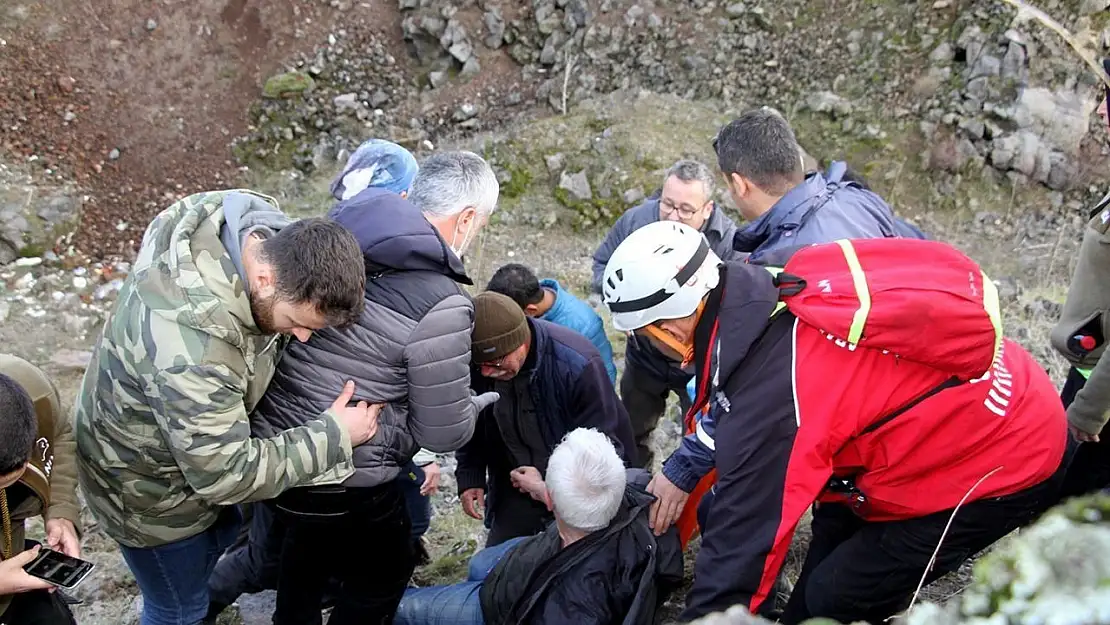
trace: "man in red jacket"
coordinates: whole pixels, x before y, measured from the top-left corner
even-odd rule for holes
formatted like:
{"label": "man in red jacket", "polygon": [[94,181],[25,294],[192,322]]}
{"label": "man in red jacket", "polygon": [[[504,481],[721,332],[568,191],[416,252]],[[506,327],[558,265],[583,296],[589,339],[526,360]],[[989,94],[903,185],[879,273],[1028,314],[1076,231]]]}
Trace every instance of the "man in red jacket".
{"label": "man in red jacket", "polygon": [[[680,224],[658,223],[637,230],[618,247],[605,270],[603,296],[617,329],[636,332],[676,359],[694,363],[701,387],[695,406],[707,404],[715,419],[716,495],[710,502],[684,621],[740,603],[757,613],[767,599],[801,517],[813,505],[812,539],[802,572],[781,621],[789,625],[816,616],[878,623],[905,608],[923,576],[926,583],[958,568],[963,561],[1044,511],[1060,486],[1067,436],[1066,421],[1054,387],[1044,370],[1015,342],[1003,340],[990,368],[981,377],[960,383],[948,373],[882,351],[848,344],[802,322],[780,303],[780,288],[766,267],[719,260],[697,232]],[[939,542],[940,549],[930,569],[930,560]],[[817,281],[809,288],[829,288]]]}

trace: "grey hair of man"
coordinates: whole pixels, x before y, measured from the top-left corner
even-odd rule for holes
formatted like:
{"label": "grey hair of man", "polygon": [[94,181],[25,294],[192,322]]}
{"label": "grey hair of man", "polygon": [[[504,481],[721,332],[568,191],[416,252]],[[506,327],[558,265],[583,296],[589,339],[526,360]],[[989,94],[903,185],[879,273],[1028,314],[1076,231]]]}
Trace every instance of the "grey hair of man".
{"label": "grey hair of man", "polygon": [[471,207],[481,215],[490,215],[496,207],[499,194],[499,184],[491,167],[482,157],[470,151],[451,151],[434,154],[422,163],[413,183],[408,199],[423,212],[431,217],[446,218],[457,214]]}
{"label": "grey hair of man", "polygon": [[626,481],[625,467],[612,442],[606,435],[593,428],[578,428],[568,433],[553,451],[548,463],[545,481],[556,517],[566,526],[584,532],[593,532],[607,527],[617,514],[624,496]]}
{"label": "grey hair of man", "polygon": [[666,171],[664,178],[664,182],[672,176],[684,182],[701,182],[704,188],[706,201],[712,199],[715,190],[713,174],[708,166],[698,161],[690,159],[684,159],[676,162]]}
{"label": "grey hair of man", "polygon": [[719,168],[726,177],[736,174],[748,180],[766,193],[780,195],[800,182],[804,175],[800,154],[801,150],[794,132],[785,118],[777,111],[769,107],[762,107],[745,113],[722,128],[714,142]]}

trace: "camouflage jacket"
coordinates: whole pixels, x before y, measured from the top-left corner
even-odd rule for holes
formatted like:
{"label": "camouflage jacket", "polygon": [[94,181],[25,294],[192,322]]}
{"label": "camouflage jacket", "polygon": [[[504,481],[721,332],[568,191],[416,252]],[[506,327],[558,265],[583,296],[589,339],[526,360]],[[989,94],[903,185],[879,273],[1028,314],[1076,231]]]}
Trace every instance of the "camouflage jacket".
{"label": "camouflage jacket", "polygon": [[[252,439],[247,417],[271,380],[280,346],[280,337],[262,334],[255,324],[244,284],[219,237],[224,199],[234,190],[191,195],[163,210],[147,228],[132,272],[120,290],[118,301],[97,342],[79,394],[75,415],[79,481],[91,511],[111,538],[129,547],[153,547],[194,536],[214,524],[221,506],[271,498],[291,487],[340,482],[353,473],[351,441],[344,427],[330,410],[310,422],[267,439]],[[246,191],[274,205],[273,199]]]}

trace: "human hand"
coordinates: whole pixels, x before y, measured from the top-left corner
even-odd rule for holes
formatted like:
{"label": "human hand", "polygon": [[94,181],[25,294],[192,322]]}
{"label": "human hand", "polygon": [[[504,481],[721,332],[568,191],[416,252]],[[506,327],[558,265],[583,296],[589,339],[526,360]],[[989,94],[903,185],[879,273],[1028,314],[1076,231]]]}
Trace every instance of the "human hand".
{"label": "human hand", "polygon": [[484,505],[484,489],[480,488],[471,488],[464,491],[460,497],[464,513],[473,518],[479,520],[483,519],[482,512]]}
{"label": "human hand", "polygon": [[35,547],[17,554],[6,560],[0,561],[0,596],[10,595],[39,590],[53,590],[55,586],[44,580],[31,576],[24,571],[23,567],[33,561],[37,556],[41,547],[37,545]]}
{"label": "human hand", "polygon": [[1069,424],[1069,430],[1075,439],[1081,442],[1093,442],[1097,443],[1100,439],[1098,434],[1091,434],[1074,426]]}
{"label": "human hand", "polygon": [[81,558],[80,542],[75,528],[72,522],[66,519],[49,519],[45,523],[47,543],[50,548],[75,558]]}
{"label": "human hand", "polygon": [[542,476],[536,468],[531,466],[522,466],[511,471],[510,476],[513,486],[517,488],[521,493],[527,494],[537,501],[544,502],[544,494],[546,486]]}
{"label": "human hand", "polygon": [[422,496],[428,496],[436,492],[438,488],[441,476],[441,469],[435,461],[422,467],[425,477],[424,481],[419,491]]}
{"label": "human hand", "polygon": [[656,497],[656,501],[652,504],[649,516],[649,525],[654,531],[655,535],[660,536],[664,533],[676,522],[682,511],[688,498],[689,494],[679,488],[661,473],[653,477],[647,488],[648,492]]}
{"label": "human hand", "polygon": [[377,432],[379,415],[384,405],[380,404],[369,404],[365,401],[360,401],[354,406],[349,406],[355,390],[355,385],[353,381],[348,381],[331,407],[346,429],[351,439],[352,447],[360,445],[371,439]]}
{"label": "human hand", "polygon": [[496,392],[487,392],[479,395],[472,395],[472,402],[479,413],[500,399],[500,394]]}

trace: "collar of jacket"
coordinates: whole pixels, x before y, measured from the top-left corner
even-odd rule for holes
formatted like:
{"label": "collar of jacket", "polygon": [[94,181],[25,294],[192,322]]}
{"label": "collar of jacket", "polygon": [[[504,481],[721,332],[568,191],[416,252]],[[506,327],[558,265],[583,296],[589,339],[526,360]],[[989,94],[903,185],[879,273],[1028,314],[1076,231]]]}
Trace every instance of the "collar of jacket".
{"label": "collar of jacket", "polygon": [[[707,304],[706,312],[695,329],[695,352],[697,371],[701,375],[716,351],[718,360],[713,367],[721,380],[726,380],[747,356],[752,346],[766,329],[779,301],[779,290],[774,284],[771,274],[761,266],[738,262],[726,262],[721,268],[721,275],[718,287],[711,293],[710,300],[717,293],[718,303],[713,315],[709,312],[712,301]],[[718,353],[710,340],[714,323],[719,324],[717,342],[726,341]]]}
{"label": "collar of jacket", "polygon": [[816,205],[816,201],[828,192],[828,182],[820,172],[810,172],[802,182],[789,191],[765,213],[735,235],[738,245],[742,245],[744,251],[753,251],[775,231],[797,227],[809,211]]}
{"label": "collar of jacket", "polygon": [[562,310],[566,305],[566,298],[562,297],[564,290],[556,279],[545,279],[540,281],[541,288],[547,288],[553,291],[555,295],[555,300],[550,309],[540,316],[541,319],[549,321],[566,311]]}
{"label": "collar of jacket", "polygon": [[38,436],[35,441],[26,471],[19,481],[28,487],[42,503],[44,511],[50,504],[50,482],[54,461],[54,454],[53,435],[55,431],[54,415],[49,397],[42,397],[35,401],[34,405],[38,426]]}
{"label": "collar of jacket", "polygon": [[[509,617],[503,622],[510,623],[523,623],[539,601],[543,599],[546,594],[543,589],[567,570],[597,552],[599,548],[636,521],[655,502],[655,497],[632,486],[626,486],[623,499],[617,514],[607,527],[596,531],[567,547],[560,549],[552,559],[557,561],[554,566],[540,567],[543,571],[527,585],[530,592],[524,594],[509,611]],[[545,531],[558,534],[557,524],[552,522]]]}

